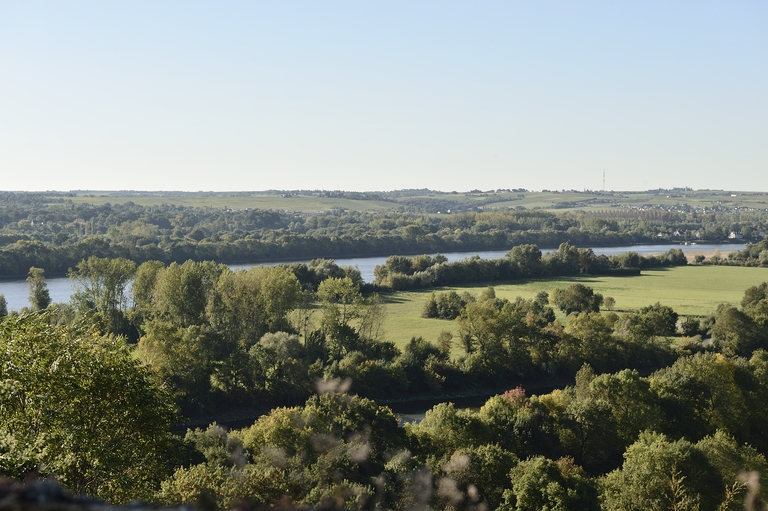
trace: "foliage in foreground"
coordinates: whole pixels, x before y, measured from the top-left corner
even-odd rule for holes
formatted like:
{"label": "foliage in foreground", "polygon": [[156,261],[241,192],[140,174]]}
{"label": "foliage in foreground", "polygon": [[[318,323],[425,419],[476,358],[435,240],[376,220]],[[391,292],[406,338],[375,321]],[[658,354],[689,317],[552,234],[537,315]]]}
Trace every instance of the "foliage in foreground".
{"label": "foliage in foreground", "polygon": [[634,370],[596,376],[587,365],[580,371],[576,386],[530,398],[519,388],[489,399],[478,412],[457,409],[449,402],[435,406],[421,423],[399,428],[390,410],[366,399],[341,393],[332,384],[329,392],[310,398],[303,407],[277,408],[248,428],[227,432],[214,424],[206,430],[187,431],[186,441],[195,447],[201,460],[183,466],[163,484],[160,496],[164,502],[192,502],[206,495],[224,508],[243,498],[257,505],[270,505],[279,497],[298,504],[343,507],[349,509],[408,509],[425,505],[437,509],[493,509],[522,511],[546,509],[597,510],[739,509],[746,496],[765,502],[766,492],[758,490],[759,474],[768,474],[764,425],[768,417],[761,404],[768,395],[768,354],[759,351],[749,360],[705,353],[688,357],[644,379]]}
{"label": "foliage in foreground", "polygon": [[[431,507],[513,509],[736,509],[758,477],[739,474],[767,473],[768,331],[768,288],[764,284],[747,289],[741,308],[722,305],[708,322],[686,322],[679,326],[694,338],[667,338],[677,332],[677,313],[659,303],[623,315],[599,313],[595,295],[574,285],[577,306],[562,325],[555,317],[545,292],[531,300],[498,299],[492,287],[465,301],[456,320],[466,356],[451,362],[448,337],[437,345],[415,338],[402,353],[376,338],[377,302],[362,296],[353,274],[324,278],[317,286],[321,316],[318,329],[303,327],[306,316],[290,314],[308,309],[300,280],[284,266],[233,272],[212,263],[144,264],[140,268],[91,259],[78,267],[82,288],[71,306],[5,318],[0,325],[0,473],[20,478],[32,470],[59,478],[68,488],[118,502],[151,495],[166,501],[202,501],[227,506],[241,499],[270,506],[281,498],[308,505],[342,505],[350,509]],[[277,408],[245,430],[228,432],[217,426],[189,432],[183,443],[169,432],[176,416],[171,396],[193,403],[234,396],[251,399],[308,392],[318,377],[352,378],[352,391],[373,394],[445,389],[462,380],[497,385],[524,376],[575,374],[576,386],[529,398],[521,388],[490,399],[477,414],[442,403],[429,412],[423,423],[400,428],[390,409],[326,386],[301,407]],[[136,270],[133,286],[134,307],[125,310],[120,289],[101,276]],[[97,333],[137,321],[145,333],[134,352],[122,339]],[[632,369],[606,373],[632,363],[664,368],[645,378]],[[705,346],[698,334],[710,332],[713,340]],[[169,382],[172,395],[157,379]]]}
{"label": "foliage in foreground", "polygon": [[176,445],[170,430],[177,419],[176,409],[170,395],[149,370],[136,361],[122,339],[104,337],[90,329],[52,325],[50,313],[35,313],[6,319],[0,322],[0,474],[21,479],[30,471],[55,478],[72,491],[118,502],[139,498],[149,498],[172,464]]}

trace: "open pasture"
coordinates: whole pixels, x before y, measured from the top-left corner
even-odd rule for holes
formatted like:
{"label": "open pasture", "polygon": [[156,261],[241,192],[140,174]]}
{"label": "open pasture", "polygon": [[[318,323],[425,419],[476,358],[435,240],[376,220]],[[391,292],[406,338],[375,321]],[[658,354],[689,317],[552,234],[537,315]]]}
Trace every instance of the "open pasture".
{"label": "open pasture", "polygon": [[[717,266],[687,266],[667,269],[646,270],[638,277],[595,277],[591,276],[506,282],[418,291],[400,292],[386,297],[385,338],[402,347],[414,336],[421,336],[433,343],[442,330],[447,330],[456,335],[458,331],[456,322],[441,320],[420,318],[425,301],[431,292],[443,292],[453,289],[460,293],[466,291],[476,295],[488,285],[493,285],[497,296],[513,300],[518,296],[531,299],[540,291],[550,292],[557,287],[562,288],[579,281],[605,296],[612,296],[616,301],[615,311],[619,313],[629,311],[658,302],[671,307],[679,314],[702,316],[712,314],[720,303],[728,303],[738,306],[746,288],[768,281],[768,270],[760,268]],[[563,321],[563,316],[557,310],[559,318]]]}
{"label": "open pasture", "polygon": [[193,207],[202,207],[223,208],[239,210],[248,209],[270,209],[306,213],[321,212],[339,209],[358,211],[384,210],[398,207],[398,203],[394,202],[311,196],[298,196],[284,197],[280,195],[255,193],[251,195],[218,193],[209,195],[167,194],[132,196],[122,196],[118,193],[95,192],[91,195],[80,196],[68,198],[76,203],[86,203],[99,205],[107,203],[116,204],[131,202],[144,206],[163,205],[173,205]]}
{"label": "open pasture", "polygon": [[469,207],[478,207],[484,210],[506,209],[520,207],[561,212],[577,210],[602,210],[619,205],[624,206],[640,206],[644,205],[673,206],[679,204],[687,204],[694,207],[740,207],[764,209],[768,207],[768,194],[760,192],[678,191],[672,192],[618,192],[574,191],[461,193],[452,194],[436,192],[419,197],[402,197],[397,200],[387,201],[324,197],[309,195],[288,196],[275,193],[257,192],[236,193],[214,192],[196,194],[167,192],[147,193],[138,195],[117,191],[86,191],[69,198],[74,202],[96,204],[133,202],[144,206],[169,204],[189,206],[240,209],[252,208],[284,210],[300,212],[320,212],[338,208],[356,211],[387,210],[401,207],[401,200],[419,198],[427,202],[451,200]]}

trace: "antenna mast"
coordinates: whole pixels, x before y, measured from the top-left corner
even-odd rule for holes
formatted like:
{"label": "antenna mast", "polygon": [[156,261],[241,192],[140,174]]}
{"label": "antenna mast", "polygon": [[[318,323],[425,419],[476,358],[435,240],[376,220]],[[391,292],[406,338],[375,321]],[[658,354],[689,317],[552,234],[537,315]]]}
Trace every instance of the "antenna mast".
{"label": "antenna mast", "polygon": [[602,191],[605,192],[605,170],[603,170],[603,182]]}

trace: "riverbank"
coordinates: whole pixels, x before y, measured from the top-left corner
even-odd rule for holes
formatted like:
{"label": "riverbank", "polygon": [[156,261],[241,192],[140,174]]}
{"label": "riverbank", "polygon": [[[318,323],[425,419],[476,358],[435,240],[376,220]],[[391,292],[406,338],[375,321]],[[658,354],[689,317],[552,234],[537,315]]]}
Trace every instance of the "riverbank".
{"label": "riverbank", "polygon": [[726,259],[731,252],[737,252],[743,249],[741,248],[737,248],[733,250],[724,250],[720,249],[714,250],[689,250],[686,246],[683,250],[687,260],[689,264],[695,264],[695,258],[698,254],[704,256],[705,260],[710,260],[713,256],[717,254]]}
{"label": "riverbank", "polygon": [[[439,403],[452,402],[459,408],[478,408],[492,397],[518,387],[523,388],[528,396],[548,393],[573,384],[573,379],[559,379],[527,381],[522,380],[498,387],[479,387],[454,392],[437,394],[421,394],[395,398],[372,398],[378,405],[388,406],[397,416],[412,418],[419,415],[422,419],[427,411]],[[204,428],[213,422],[231,429],[238,429],[249,426],[262,416],[269,413],[275,408],[297,406],[303,406],[305,401],[267,407],[246,407],[190,418],[179,424],[176,429],[181,433],[188,428]],[[414,420],[405,420],[406,423]]]}
{"label": "riverbank", "polygon": [[[711,244],[687,245],[666,243],[660,244],[627,245],[610,247],[594,246],[583,248],[590,248],[598,255],[616,255],[631,251],[644,255],[659,254],[673,248],[681,248],[688,258],[689,262],[693,262],[693,257],[699,253],[706,253],[710,257],[719,249],[725,256],[729,251],[742,249],[744,245],[730,244]],[[7,302],[8,310],[19,310],[23,307],[29,305],[28,299],[29,293],[28,284],[24,278],[13,280],[0,280],[0,294],[4,295]],[[336,259],[337,264],[356,267],[360,270],[364,282],[371,282],[375,279],[374,272],[376,266],[384,263],[388,256],[377,256],[373,257],[357,257]],[[50,295],[54,303],[60,302],[67,303],[74,291],[72,281],[65,276],[51,278],[51,275],[45,275]],[[484,259],[491,259],[503,257],[509,250],[494,250],[492,251],[468,251],[443,253],[450,263],[476,255]],[[266,265],[281,264],[278,262],[237,265],[231,265],[231,269],[245,269],[262,264]],[[310,263],[306,259],[291,262]],[[543,254],[556,249],[542,249]]]}

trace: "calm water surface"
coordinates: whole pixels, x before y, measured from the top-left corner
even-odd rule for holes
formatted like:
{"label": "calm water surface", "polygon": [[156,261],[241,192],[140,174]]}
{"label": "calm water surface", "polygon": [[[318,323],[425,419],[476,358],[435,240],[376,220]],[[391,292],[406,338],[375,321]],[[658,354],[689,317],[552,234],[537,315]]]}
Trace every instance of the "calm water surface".
{"label": "calm water surface", "polygon": [[[593,251],[599,255],[615,255],[631,251],[645,255],[665,252],[671,248],[681,248],[685,251],[698,252],[708,252],[719,250],[724,254],[733,250],[739,250],[743,246],[727,244],[706,244],[686,246],[674,244],[662,245],[640,245],[617,247],[593,247]],[[29,305],[28,298],[29,292],[26,280],[0,281],[0,293],[5,296],[9,310],[17,310]],[[335,259],[337,264],[355,266],[359,269],[365,282],[370,282],[374,280],[374,268],[384,263],[388,257],[378,257],[340,258]],[[68,302],[73,292],[73,287],[71,281],[65,277],[47,279],[48,288],[53,302]],[[508,251],[501,251],[489,251],[453,252],[444,254],[450,263],[476,255],[484,259],[502,258]],[[232,265],[231,269],[244,269],[263,264],[244,264],[242,265]],[[545,253],[555,251],[550,249],[541,251]],[[308,260],[299,262],[308,263]],[[278,263],[266,263],[273,265]]]}

